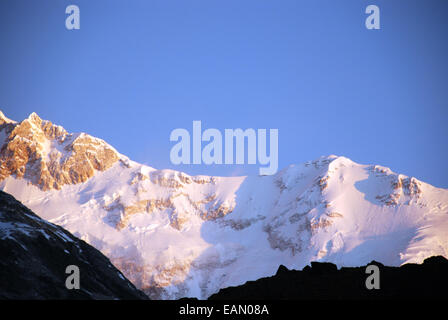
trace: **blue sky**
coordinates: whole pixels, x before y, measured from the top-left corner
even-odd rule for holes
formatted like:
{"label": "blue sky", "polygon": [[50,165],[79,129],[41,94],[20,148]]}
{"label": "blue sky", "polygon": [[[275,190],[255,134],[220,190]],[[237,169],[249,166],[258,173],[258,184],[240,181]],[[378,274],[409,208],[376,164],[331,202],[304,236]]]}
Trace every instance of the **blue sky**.
{"label": "blue sky", "polygon": [[[385,165],[398,172],[413,176],[440,187],[448,188],[448,172],[446,168],[448,127],[448,22],[448,0],[386,0],[295,1],[251,0],[162,0],[128,1],[100,0],[41,1],[1,0],[0,5],[0,108],[10,119],[21,120],[33,111],[72,132],[86,132],[105,140],[133,160],[159,168],[172,168],[192,174],[214,174],[218,175],[257,174],[259,165],[206,166],[202,165],[171,165],[169,155],[173,143],[169,141],[170,132],[177,127],[191,130],[193,120],[201,120],[204,128],[279,128],[279,168],[331,154],[344,155],[359,163]],[[65,6],[77,4],[81,12],[81,30],[69,31],[65,28]],[[381,9],[381,30],[367,30],[364,25],[366,6],[376,4]]]}

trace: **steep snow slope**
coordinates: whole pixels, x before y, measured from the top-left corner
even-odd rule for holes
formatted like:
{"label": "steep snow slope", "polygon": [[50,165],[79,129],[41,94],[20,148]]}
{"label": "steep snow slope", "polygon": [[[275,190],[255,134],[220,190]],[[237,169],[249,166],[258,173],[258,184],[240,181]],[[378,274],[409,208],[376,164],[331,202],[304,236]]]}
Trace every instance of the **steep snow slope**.
{"label": "steep snow slope", "polygon": [[[360,165],[344,157],[330,156],[300,165],[291,165],[273,176],[227,177],[190,176],[173,170],[159,170],[130,161],[100,139],[101,149],[88,148],[75,153],[89,163],[101,156],[105,150],[112,150],[117,159],[106,167],[97,165],[84,180],[67,180],[53,188],[49,185],[37,183],[26,175],[12,173],[0,180],[0,189],[12,194],[42,217],[65,228],[101,251],[138,287],[154,298],[168,299],[189,296],[205,298],[223,288],[274,274],[281,263],[289,268],[301,269],[312,261],[331,261],[340,266],[359,266],[375,260],[391,266],[410,262],[420,263],[433,254],[448,257],[448,190],[436,188],[410,177],[393,173],[390,169],[374,165]],[[0,133],[6,136],[1,152],[14,137],[4,132],[6,127],[16,126],[21,123],[7,123],[0,127]],[[40,149],[43,159],[57,147],[55,141]],[[56,177],[60,168],[64,167],[67,174],[77,171],[68,164],[53,171]],[[58,157],[60,163],[66,164],[67,157]],[[85,135],[93,142],[96,138]]]}

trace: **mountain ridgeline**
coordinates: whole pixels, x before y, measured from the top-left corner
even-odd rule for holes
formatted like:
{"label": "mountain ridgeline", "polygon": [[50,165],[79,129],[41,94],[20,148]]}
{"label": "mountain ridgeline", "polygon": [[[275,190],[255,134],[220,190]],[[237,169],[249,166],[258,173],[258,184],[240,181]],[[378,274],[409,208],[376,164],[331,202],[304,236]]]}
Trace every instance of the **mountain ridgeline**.
{"label": "mountain ridgeline", "polygon": [[359,267],[375,260],[385,265],[397,267],[404,264],[420,264],[432,256],[448,256],[448,190],[432,186],[413,177],[400,174],[378,164],[359,164],[345,157],[332,155],[299,164],[293,164],[270,176],[242,176],[238,177],[192,176],[179,171],[153,168],[133,161],[102,140],[83,133],[71,133],[34,113],[18,123],[0,113],[0,189],[12,195],[43,219],[62,227],[100,251],[137,287],[153,299],[175,299],[185,297],[205,299],[227,287],[238,286],[250,281],[275,275],[280,264],[290,269],[301,270],[313,261],[330,262],[339,267]]}
{"label": "mountain ridgeline", "polygon": [[447,299],[446,290],[448,286],[448,260],[441,256],[426,258],[423,264],[406,264],[399,267],[390,267],[374,261],[368,264],[378,266],[378,287],[368,289],[366,285],[370,273],[366,273],[367,266],[357,267],[345,267],[338,269],[335,264],[313,262],[301,271],[289,270],[281,265],[274,276],[264,278],[254,281],[250,281],[241,286],[225,288],[210,297],[210,300],[299,300],[338,300],[342,299],[357,300],[364,300],[425,299],[438,300]]}

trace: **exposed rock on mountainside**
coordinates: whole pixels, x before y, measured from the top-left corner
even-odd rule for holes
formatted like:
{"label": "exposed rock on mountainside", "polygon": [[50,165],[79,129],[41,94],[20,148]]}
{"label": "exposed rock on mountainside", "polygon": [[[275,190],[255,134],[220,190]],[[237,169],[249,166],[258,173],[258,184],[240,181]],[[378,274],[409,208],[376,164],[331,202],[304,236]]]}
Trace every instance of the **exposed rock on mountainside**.
{"label": "exposed rock on mountainside", "polygon": [[448,286],[448,260],[441,256],[427,258],[423,264],[406,264],[399,267],[389,267],[373,261],[369,265],[373,264],[379,267],[379,289],[367,289],[365,283],[369,274],[366,274],[366,266],[361,267],[337,269],[336,265],[329,263],[322,263],[312,262],[311,266],[306,266],[303,271],[289,270],[281,265],[274,276],[248,282],[240,286],[221,289],[218,293],[211,296],[209,300],[219,300],[270,299],[274,300],[281,299],[307,300],[324,299],[434,299],[447,299],[446,290]]}
{"label": "exposed rock on mountainside", "polygon": [[[118,271],[104,255],[83,241],[78,239],[62,228],[45,221],[37,216],[10,195],[0,190],[0,299],[147,299],[146,295],[141,292]],[[80,289],[68,290],[65,286],[66,279],[69,275],[64,273],[68,265],[76,265],[80,270]]]}
{"label": "exposed rock on mountainside", "polygon": [[59,189],[66,184],[74,184],[84,182],[94,175],[95,170],[103,171],[111,167],[119,159],[116,151],[103,141],[83,133],[79,134],[69,134],[60,126],[54,125],[50,122],[40,119],[38,115],[33,113],[26,119],[19,123],[9,120],[0,112],[0,129],[2,133],[0,155],[0,181],[14,174],[18,178],[23,178],[45,190],[52,189]]}

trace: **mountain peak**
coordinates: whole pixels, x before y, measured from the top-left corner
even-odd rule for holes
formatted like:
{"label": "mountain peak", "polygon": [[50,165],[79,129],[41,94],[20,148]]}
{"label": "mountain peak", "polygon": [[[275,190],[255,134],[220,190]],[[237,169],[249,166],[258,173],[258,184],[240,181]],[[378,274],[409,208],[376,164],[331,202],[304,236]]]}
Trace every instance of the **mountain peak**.
{"label": "mountain peak", "polygon": [[28,116],[27,120],[28,120],[38,125],[40,125],[42,121],[42,120],[38,115],[37,113],[33,112]]}
{"label": "mountain peak", "polygon": [[[13,129],[0,127],[0,131],[8,131],[7,137],[0,148],[0,162],[6,163],[0,167],[0,181],[12,175],[21,178],[25,178],[30,182],[44,190],[53,189],[60,189],[63,185],[84,182],[94,175],[96,170],[103,171],[112,166],[118,159],[118,152],[104,141],[85,134],[68,134],[63,127],[53,124],[49,121],[40,118],[34,111],[24,120],[19,123],[13,122]],[[7,118],[0,114],[0,119]],[[8,122],[3,119],[3,123]]]}
{"label": "mountain peak", "polygon": [[339,167],[350,166],[355,164],[355,162],[348,158],[343,156],[330,156],[327,158],[331,161],[329,165],[329,170],[331,170]]}
{"label": "mountain peak", "polygon": [[17,122],[6,117],[2,111],[0,109],[0,125],[7,123],[15,123]]}

